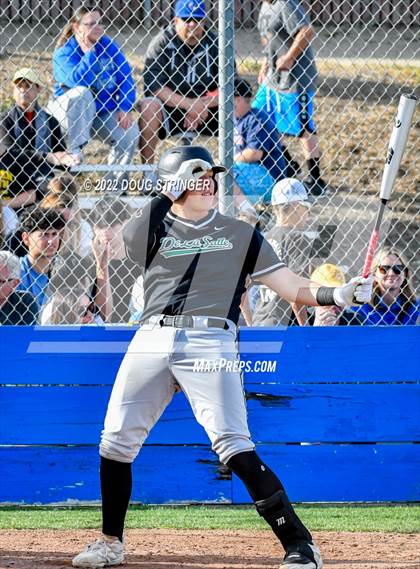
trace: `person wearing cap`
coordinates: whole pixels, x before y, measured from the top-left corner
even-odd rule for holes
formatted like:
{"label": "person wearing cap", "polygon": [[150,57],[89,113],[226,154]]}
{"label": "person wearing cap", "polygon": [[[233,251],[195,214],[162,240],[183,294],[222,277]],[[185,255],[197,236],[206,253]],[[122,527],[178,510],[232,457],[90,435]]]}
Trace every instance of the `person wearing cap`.
{"label": "person wearing cap", "polygon": [[[301,276],[308,277],[310,273],[312,248],[316,232],[308,231],[310,207],[307,191],[302,182],[295,178],[285,178],[274,185],[271,198],[272,209],[275,219],[275,224],[264,236],[276,252],[292,270]],[[259,287],[259,293],[252,319],[252,325],[259,326],[267,326],[307,324],[307,317],[306,308],[294,304],[290,304],[266,287]]]}
{"label": "person wearing cap", "polygon": [[218,134],[218,43],[217,36],[206,27],[206,12],[204,0],[177,0],[173,20],[166,28],[162,30],[152,39],[145,56],[144,83],[144,98],[139,105],[140,151],[144,163],[153,163],[155,159],[155,151],[158,141],[171,135],[188,131],[213,136]]}
{"label": "person wearing cap", "polygon": [[285,173],[285,165],[281,140],[274,124],[264,110],[251,109],[252,87],[245,79],[236,78],[234,88],[234,167],[233,171],[235,180],[234,191],[240,201],[239,206],[239,214],[246,213],[251,210],[249,206],[268,205],[271,199],[271,191],[276,181],[284,177]]}
{"label": "person wearing cap", "polygon": [[[363,325],[363,318],[349,309],[345,309],[337,306],[318,306],[313,308],[313,314],[309,318],[309,323],[315,326],[358,325]],[[329,263],[325,263],[316,268],[312,273],[311,280],[318,283],[323,286],[344,286],[346,282],[344,271],[337,265]]]}
{"label": "person wearing cap", "polygon": [[[83,160],[83,147],[93,138],[98,138],[110,147],[108,163],[126,165],[131,162],[138,143],[138,127],[132,113],[136,98],[136,88],[129,63],[118,45],[104,33],[99,9],[87,6],[79,6],[61,32],[53,54],[54,94],[48,105],[50,112],[56,117],[66,134],[69,148]],[[119,182],[126,178],[126,172],[111,172],[108,177]]]}
{"label": "person wearing cap", "polygon": [[41,79],[32,68],[21,68],[14,75],[12,81],[14,86],[13,93],[15,104],[0,116],[0,158],[4,167],[9,168],[14,179],[20,176],[21,181],[17,179],[14,189],[9,188],[10,205],[16,208],[33,203],[35,199],[35,188],[38,179],[42,180],[52,174],[53,167],[58,166],[70,167],[78,163],[78,158],[67,151],[61,130],[57,120],[39,105],[38,100],[43,88]]}
{"label": "person wearing cap", "polygon": [[[311,44],[315,34],[300,0],[263,0],[258,19],[258,29],[265,54],[265,58],[259,74],[260,85],[254,104],[258,108],[264,108],[271,114],[281,135],[299,137],[307,166],[308,175],[304,183],[309,193],[314,197],[323,196],[328,190],[320,172],[320,148],[315,125],[313,119],[313,100],[316,88],[317,70]],[[287,154],[286,159],[292,159]]]}

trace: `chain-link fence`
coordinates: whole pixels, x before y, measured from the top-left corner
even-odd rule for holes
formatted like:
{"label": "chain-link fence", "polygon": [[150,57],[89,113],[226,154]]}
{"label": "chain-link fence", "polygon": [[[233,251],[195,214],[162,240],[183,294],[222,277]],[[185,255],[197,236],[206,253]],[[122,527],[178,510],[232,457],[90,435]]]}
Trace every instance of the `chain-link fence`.
{"label": "chain-link fence", "polygon": [[[126,255],[122,237],[123,224],[156,193],[156,163],[165,150],[181,144],[202,144],[221,162],[231,166],[225,180],[228,193],[233,180],[233,197],[227,202],[227,214],[259,225],[280,257],[296,272],[334,286],[360,274],[378,203],[378,192],[388,142],[400,94],[416,92],[420,75],[418,25],[419,1],[410,0],[355,2],[336,0],[328,2],[288,0],[235,2],[235,71],[220,84],[218,3],[188,0],[176,2],[103,1],[88,5],[62,0],[54,2],[1,2],[0,163],[2,210],[0,225],[0,324],[65,324],[138,322],[144,307],[143,273]],[[386,248],[374,268],[375,292],[373,304],[350,314],[325,309],[315,313],[284,302],[271,291],[252,282],[244,301],[244,321],[255,325],[365,323],[376,324],[415,323],[419,311],[414,290],[418,281],[418,124],[414,123],[385,222],[382,243]],[[219,124],[218,107],[227,90],[234,112]],[[220,138],[233,145],[219,145]]]}

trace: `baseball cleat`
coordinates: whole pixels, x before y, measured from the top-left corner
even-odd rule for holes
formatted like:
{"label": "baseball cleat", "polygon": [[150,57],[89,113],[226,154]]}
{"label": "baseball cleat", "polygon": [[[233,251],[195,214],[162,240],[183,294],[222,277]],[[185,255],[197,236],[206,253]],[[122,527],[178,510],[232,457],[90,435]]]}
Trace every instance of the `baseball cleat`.
{"label": "baseball cleat", "polygon": [[95,569],[120,565],[124,560],[124,545],[119,541],[106,541],[103,539],[99,539],[90,544],[79,554],[73,559],[72,563],[73,567]]}
{"label": "baseball cleat", "polygon": [[301,542],[289,547],[287,551],[282,564],[281,563],[280,569],[322,569],[323,565],[319,548],[312,544],[308,543],[303,543]]}

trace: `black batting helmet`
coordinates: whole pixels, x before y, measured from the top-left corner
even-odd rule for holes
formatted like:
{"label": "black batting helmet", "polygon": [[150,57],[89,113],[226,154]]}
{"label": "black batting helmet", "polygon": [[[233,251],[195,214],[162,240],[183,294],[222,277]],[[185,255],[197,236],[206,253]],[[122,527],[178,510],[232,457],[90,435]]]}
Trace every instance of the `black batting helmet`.
{"label": "black batting helmet", "polygon": [[211,165],[213,174],[215,174],[226,171],[226,168],[215,164],[209,151],[205,148],[201,146],[179,146],[171,149],[164,153],[159,161],[157,171],[159,179],[165,179],[166,176],[170,176],[176,174],[183,162],[194,159],[200,159],[206,161]]}

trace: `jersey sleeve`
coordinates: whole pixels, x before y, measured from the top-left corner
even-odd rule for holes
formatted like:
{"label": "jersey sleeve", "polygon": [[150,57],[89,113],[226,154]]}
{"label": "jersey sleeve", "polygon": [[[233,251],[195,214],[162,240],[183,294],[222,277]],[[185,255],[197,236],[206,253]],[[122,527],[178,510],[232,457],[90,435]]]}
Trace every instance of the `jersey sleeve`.
{"label": "jersey sleeve", "polygon": [[129,259],[143,267],[147,267],[148,259],[153,253],[153,251],[159,226],[168,212],[172,205],[172,201],[166,196],[162,194],[154,198],[141,209],[138,215],[131,219],[125,226],[123,230],[123,237],[127,255]]}
{"label": "jersey sleeve", "polygon": [[278,256],[270,244],[257,229],[254,229],[251,240],[246,259],[248,274],[254,279],[258,279],[259,277],[286,266],[286,265]]}

